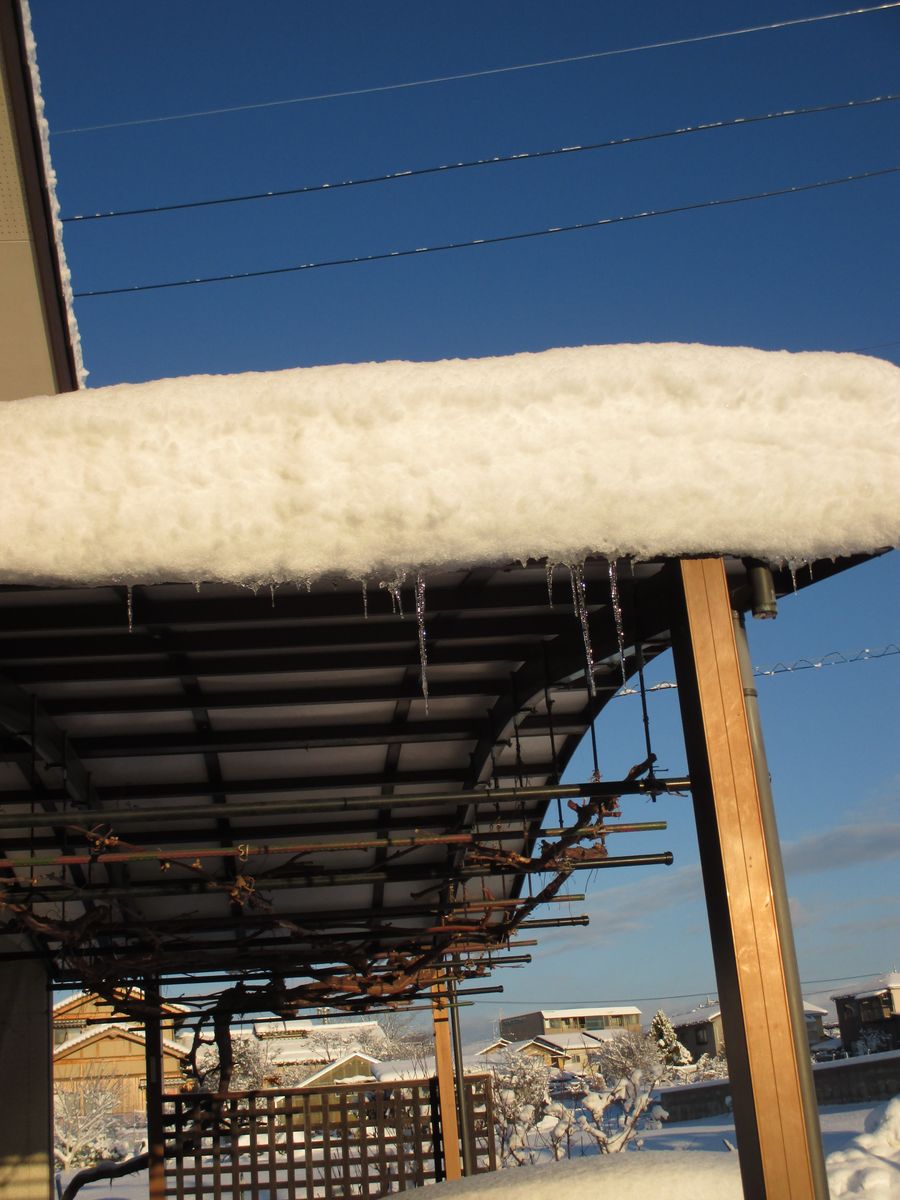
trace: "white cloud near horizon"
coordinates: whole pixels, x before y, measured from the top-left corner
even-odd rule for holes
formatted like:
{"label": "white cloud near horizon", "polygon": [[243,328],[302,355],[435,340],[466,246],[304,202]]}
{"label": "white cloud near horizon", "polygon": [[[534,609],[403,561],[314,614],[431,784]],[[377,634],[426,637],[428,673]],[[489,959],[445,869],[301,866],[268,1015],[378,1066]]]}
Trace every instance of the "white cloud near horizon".
{"label": "white cloud near horizon", "polygon": [[807,875],[836,869],[889,860],[900,856],[900,821],[873,823],[869,825],[853,824],[838,826],[781,845],[786,876]]}

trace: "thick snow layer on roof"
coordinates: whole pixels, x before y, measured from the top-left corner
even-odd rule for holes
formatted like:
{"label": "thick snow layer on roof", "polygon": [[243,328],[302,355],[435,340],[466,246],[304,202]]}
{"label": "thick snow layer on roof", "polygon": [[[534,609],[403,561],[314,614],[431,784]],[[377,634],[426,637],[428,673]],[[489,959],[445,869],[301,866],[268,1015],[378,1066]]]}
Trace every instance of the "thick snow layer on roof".
{"label": "thick snow layer on roof", "polygon": [[900,543],[900,369],[884,361],[850,354],[769,352],[693,345],[625,345],[563,349],[482,360],[330,366],[232,376],[197,376],[17,401],[0,407],[0,582],[288,581],[328,575],[385,578],[404,570],[541,558],[574,562],[589,554],[645,557],[697,552],[730,552],[797,561],[875,549]]}

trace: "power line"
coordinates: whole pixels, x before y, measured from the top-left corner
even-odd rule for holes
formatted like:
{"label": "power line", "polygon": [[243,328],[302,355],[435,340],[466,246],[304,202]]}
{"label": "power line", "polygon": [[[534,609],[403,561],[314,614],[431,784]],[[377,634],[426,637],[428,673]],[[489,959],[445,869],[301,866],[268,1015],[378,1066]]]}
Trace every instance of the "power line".
{"label": "power line", "polygon": [[[687,1000],[702,996],[717,996],[717,990],[714,986],[691,993],[673,995],[662,991],[650,996],[621,998],[599,998],[592,1002],[602,1006],[629,1003],[634,1004],[651,1002],[659,999],[678,1000]],[[518,1006],[526,1004],[573,1007],[570,999],[560,1000],[512,999],[508,997],[496,1000],[476,999],[471,1002],[478,1005],[498,1005],[502,1007]],[[842,977],[835,977],[813,980],[800,980],[801,988],[808,988],[818,984],[831,984],[855,981],[864,981],[877,978],[886,972],[871,972]],[[590,1007],[586,1003],[575,1007]]]}
{"label": "power line", "polygon": [[831,104],[801,107],[763,114],[719,120],[645,134],[628,136],[598,142],[486,157],[387,173],[377,175],[267,191],[129,209],[71,215],[61,218],[67,223],[156,214],[308,194],[401,180],[465,169],[569,155],[671,138],[706,131],[723,129],[803,115],[819,114],[866,107],[900,100],[899,93]]}
{"label": "power line", "polygon": [[568,64],[725,39],[755,33],[778,30],[858,15],[863,15],[900,7],[900,0],[890,0],[885,3],[729,30],[539,61],[375,86],[167,115],[134,119],[51,131],[51,136],[60,136],[193,119],[241,112],[370,95]]}
{"label": "power line", "polygon": [[900,169],[899,165],[847,176],[761,192],[717,199],[617,216],[544,229],[441,244],[296,264],[287,266],[211,276],[75,292],[75,299],[126,294],[281,275],[331,267],[346,266],[524,240],[700,210],[733,205],[811,191],[898,173]]}
{"label": "power line", "polygon": [[[802,658],[790,663],[779,662],[771,666],[753,666],[752,671],[754,677],[772,677],[783,674],[809,669],[817,669],[845,664],[874,661],[886,657],[900,654],[900,645],[892,643],[875,651],[868,648],[847,654],[839,651],[832,651],[823,656],[813,659]],[[647,692],[677,690],[678,685],[676,681],[667,680],[659,682],[647,688]],[[613,698],[618,698],[639,695],[639,688],[623,687],[618,690]]]}

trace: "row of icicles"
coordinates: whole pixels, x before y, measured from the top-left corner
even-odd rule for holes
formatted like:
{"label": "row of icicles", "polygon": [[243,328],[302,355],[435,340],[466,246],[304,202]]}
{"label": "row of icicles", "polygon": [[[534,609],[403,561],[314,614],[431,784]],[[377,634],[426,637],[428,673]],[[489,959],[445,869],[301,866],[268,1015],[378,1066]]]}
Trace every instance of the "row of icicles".
{"label": "row of icicles", "polygon": [[[581,630],[585,656],[586,678],[592,696],[596,694],[594,675],[595,668],[590,631],[584,563],[583,559],[581,563],[555,563],[547,560],[545,571],[550,609],[554,607],[553,574],[557,566],[565,566],[569,572],[573,609]],[[426,611],[426,584],[423,574],[416,573],[414,588],[414,607],[417,627],[421,688],[427,714],[428,710],[427,651],[425,621]],[[627,683],[625,668],[625,642],[617,562],[611,558],[608,565],[611,605],[616,631],[623,686]],[[403,619],[404,614],[401,590],[408,578],[407,572],[400,572],[394,579],[379,581],[378,587],[389,594],[393,613]],[[793,588],[796,593],[798,585],[797,572],[803,567],[807,568],[812,579],[812,564],[807,562],[788,562]],[[273,608],[275,604],[277,584],[273,582],[243,585],[255,595],[264,587],[268,587]],[[128,632],[133,632],[133,587],[129,584],[126,589]],[[368,619],[368,579],[361,579],[363,619]],[[305,585],[307,592],[311,592],[313,581],[307,578]],[[201,582],[194,582],[195,591],[201,591]]]}

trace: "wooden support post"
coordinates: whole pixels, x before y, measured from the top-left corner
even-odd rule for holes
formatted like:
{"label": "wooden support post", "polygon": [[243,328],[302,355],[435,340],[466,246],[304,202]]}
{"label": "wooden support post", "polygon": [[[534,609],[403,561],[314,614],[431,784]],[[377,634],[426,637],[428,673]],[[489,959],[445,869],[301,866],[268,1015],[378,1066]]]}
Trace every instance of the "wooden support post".
{"label": "wooden support post", "polygon": [[744,1194],[750,1200],[827,1200],[828,1193],[804,1031],[795,1027],[803,1012],[796,993],[796,967],[776,828],[761,750],[752,740],[726,576],[722,559],[698,559],[672,564],[673,592],[677,598],[672,623],[673,649],[697,825],[699,846],[726,1043]]}
{"label": "wooden support post", "polygon": [[[456,995],[457,989],[456,980],[452,976],[447,979],[446,987],[449,1003],[449,1014],[456,1086],[457,1108],[462,1156],[462,1172],[465,1177],[475,1173],[476,1165],[475,1148],[473,1144],[473,1123],[465,1085],[465,1067],[459,1016],[459,1009]],[[460,954],[454,954],[453,963],[458,967],[460,960]]]}
{"label": "wooden support post", "polygon": [[456,1100],[455,1096],[448,1008],[446,1002],[439,993],[441,985],[433,985],[432,990],[432,1011],[434,1035],[436,1072],[437,1077],[443,1150],[444,1178],[449,1181],[461,1178],[462,1170]]}
{"label": "wooden support post", "polygon": [[145,1017],[145,1049],[147,1132],[149,1163],[148,1167],[149,1181],[148,1192],[149,1200],[166,1200],[163,1109],[164,1071],[162,1044],[162,1022],[160,1009],[160,994],[158,980],[153,979],[145,981],[144,994],[145,1001],[156,1009],[156,1015]]}

